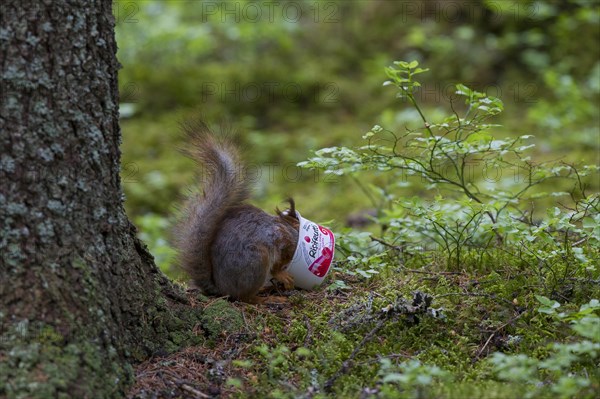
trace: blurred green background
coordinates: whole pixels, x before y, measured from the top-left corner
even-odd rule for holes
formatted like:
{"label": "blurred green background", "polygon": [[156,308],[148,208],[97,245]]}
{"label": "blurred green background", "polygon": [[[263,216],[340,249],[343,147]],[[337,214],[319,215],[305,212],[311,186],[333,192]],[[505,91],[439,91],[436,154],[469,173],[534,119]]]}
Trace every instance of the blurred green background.
{"label": "blurred green background", "polygon": [[[459,1],[279,1],[275,2],[233,1],[119,1],[114,3],[120,74],[123,179],[127,210],[162,268],[174,277],[178,277],[169,267],[172,251],[167,239],[175,208],[197,171],[193,163],[176,150],[183,145],[177,123],[201,114],[210,125],[225,121],[237,130],[250,170],[257,177],[253,203],[267,210],[275,208],[287,195],[295,197],[299,210],[310,219],[331,224],[338,230],[359,213],[374,207],[364,189],[371,182],[383,181],[387,177],[374,173],[361,182],[348,178],[325,176],[297,167],[295,163],[307,159],[313,150],[329,146],[359,144],[363,134],[376,124],[398,130],[418,125],[418,116],[381,83],[385,80],[384,68],[396,60],[417,60],[432,71],[419,77],[423,85],[418,98],[430,117],[448,114],[455,84],[461,82],[472,88],[503,99],[506,111],[492,122],[501,124],[500,136],[535,134],[535,162],[560,159],[591,164],[599,164],[600,25],[598,0],[521,1],[503,0]],[[406,187],[406,197],[422,193],[419,183]]]}

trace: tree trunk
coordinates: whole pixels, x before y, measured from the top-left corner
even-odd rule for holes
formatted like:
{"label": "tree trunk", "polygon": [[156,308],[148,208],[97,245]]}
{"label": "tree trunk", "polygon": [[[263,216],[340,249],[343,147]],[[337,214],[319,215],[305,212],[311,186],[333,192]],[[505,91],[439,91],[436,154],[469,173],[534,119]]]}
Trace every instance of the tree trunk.
{"label": "tree trunk", "polygon": [[116,48],[111,0],[77,1],[16,0],[1,3],[1,73],[0,202],[0,397],[121,397],[132,376],[130,361],[142,359],[157,351],[170,351],[192,336],[190,327],[200,316],[190,309],[180,289],[169,281],[155,266],[151,255],[136,237],[134,228],[125,215],[119,173],[120,166]]}

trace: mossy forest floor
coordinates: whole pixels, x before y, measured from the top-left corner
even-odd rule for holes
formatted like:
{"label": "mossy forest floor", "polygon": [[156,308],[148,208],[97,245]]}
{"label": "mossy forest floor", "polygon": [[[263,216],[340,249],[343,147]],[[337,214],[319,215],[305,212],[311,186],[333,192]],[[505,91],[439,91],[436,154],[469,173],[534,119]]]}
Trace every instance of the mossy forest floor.
{"label": "mossy forest floor", "polygon": [[[203,345],[187,348],[175,353],[158,355],[136,367],[136,382],[129,394],[129,398],[208,398],[221,397],[320,398],[523,398],[529,393],[536,397],[553,397],[550,392],[533,394],[532,384],[502,382],[494,373],[489,358],[492,353],[525,354],[535,358],[543,358],[549,353],[552,342],[567,342],[574,336],[567,326],[556,324],[551,318],[539,312],[533,293],[545,289],[567,309],[575,310],[589,298],[598,297],[597,281],[582,279],[562,282],[554,287],[548,279],[544,288],[539,286],[539,277],[513,266],[510,272],[497,264],[487,270],[451,272],[434,262],[410,269],[406,266],[388,267],[372,278],[362,279],[334,270],[320,288],[312,292],[298,290],[275,293],[288,299],[282,304],[256,305],[229,302],[222,298],[208,298],[188,290],[194,306],[203,308],[205,317],[195,332],[206,340]],[[589,392],[591,396],[600,389],[597,372],[591,370]],[[332,281],[344,281],[347,288],[334,288]]]}

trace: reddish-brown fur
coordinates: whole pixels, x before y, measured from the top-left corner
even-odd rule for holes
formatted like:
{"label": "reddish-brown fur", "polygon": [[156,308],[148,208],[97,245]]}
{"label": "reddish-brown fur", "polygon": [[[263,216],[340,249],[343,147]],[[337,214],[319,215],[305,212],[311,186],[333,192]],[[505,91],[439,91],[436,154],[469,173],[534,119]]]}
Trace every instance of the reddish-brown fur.
{"label": "reddish-brown fur", "polygon": [[293,258],[298,238],[298,221],[295,215],[294,202],[290,199],[290,210],[271,215],[254,206],[245,203],[250,194],[250,182],[244,174],[241,160],[236,146],[224,135],[216,135],[202,121],[184,124],[191,148],[185,152],[204,167],[203,194],[192,195],[188,199],[175,230],[175,236],[179,262],[191,277],[196,285],[206,293],[214,295],[227,295],[232,298],[252,303],[261,303],[262,299],[256,295],[265,282],[269,273],[288,289],[293,288],[293,277],[283,269]]}

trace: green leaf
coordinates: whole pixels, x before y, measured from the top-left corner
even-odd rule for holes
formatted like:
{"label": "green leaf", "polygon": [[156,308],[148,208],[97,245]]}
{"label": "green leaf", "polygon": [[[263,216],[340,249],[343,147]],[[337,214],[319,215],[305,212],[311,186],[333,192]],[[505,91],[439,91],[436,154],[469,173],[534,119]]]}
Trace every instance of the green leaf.
{"label": "green leaf", "polygon": [[456,90],[455,94],[461,95],[469,97],[472,95],[473,91],[466,86],[462,84],[457,84],[456,86]]}
{"label": "green leaf", "polygon": [[597,299],[591,299],[589,303],[585,304],[580,307],[580,311],[592,310],[592,311],[600,309],[600,301]]}
{"label": "green leaf", "polygon": [[576,332],[581,336],[591,339],[597,342],[600,342],[600,318],[596,316],[587,316],[577,321],[572,325],[572,329]]}
{"label": "green leaf", "polygon": [[382,381],[384,384],[388,383],[407,382],[408,380],[407,376],[404,375],[399,373],[389,373],[383,377]]}
{"label": "green leaf", "polygon": [[555,313],[555,309],[559,308],[561,305],[556,301],[550,299],[544,296],[536,295],[535,296],[536,298],[543,306],[538,309],[538,312],[548,314],[553,314]]}

